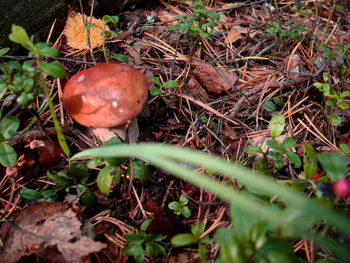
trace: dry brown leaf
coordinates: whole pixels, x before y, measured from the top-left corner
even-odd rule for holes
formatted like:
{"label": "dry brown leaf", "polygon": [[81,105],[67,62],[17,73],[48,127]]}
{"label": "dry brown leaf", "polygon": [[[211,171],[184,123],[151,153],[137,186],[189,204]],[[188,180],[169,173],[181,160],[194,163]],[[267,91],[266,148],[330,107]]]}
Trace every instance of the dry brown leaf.
{"label": "dry brown leaf", "polygon": [[103,249],[107,245],[94,241],[88,237],[82,235],[81,228],[81,223],[78,219],[75,212],[70,208],[68,204],[60,203],[51,203],[39,202],[30,205],[22,210],[11,224],[7,222],[2,225],[0,232],[3,243],[0,255],[0,263],[7,263],[16,262],[23,258],[34,254],[43,258],[48,262],[71,262],[88,262],[89,254]]}
{"label": "dry brown leaf", "polygon": [[240,26],[233,26],[229,32],[227,37],[229,42],[233,43],[243,38],[242,34],[246,34],[248,31],[248,29]]}
{"label": "dry brown leaf", "polygon": [[214,67],[207,63],[199,61],[195,61],[190,64],[193,68],[193,74],[199,81],[207,90],[207,91],[212,93],[219,94],[225,91],[229,90],[236,81],[238,77],[235,72],[229,72],[219,68]]}
{"label": "dry brown leaf", "polygon": [[[165,10],[162,9],[158,11],[156,15],[162,23],[163,22],[167,22],[171,20],[173,20],[176,15],[172,14],[169,12]],[[177,21],[172,21],[174,22],[169,22],[168,24],[169,26],[174,25],[178,23]]]}
{"label": "dry brown leaf", "polygon": [[[87,32],[84,29],[84,25],[82,17],[82,14],[73,11],[70,7],[69,11],[64,32],[67,42],[67,45],[75,49],[82,50],[88,50]],[[102,33],[102,29],[103,25],[102,20],[92,17],[91,24],[99,27],[93,27],[89,29],[90,33],[90,43],[92,48],[97,48],[101,46],[103,41]],[[87,21],[89,22],[91,18],[87,17]],[[106,26],[105,30],[109,30],[108,26]]]}

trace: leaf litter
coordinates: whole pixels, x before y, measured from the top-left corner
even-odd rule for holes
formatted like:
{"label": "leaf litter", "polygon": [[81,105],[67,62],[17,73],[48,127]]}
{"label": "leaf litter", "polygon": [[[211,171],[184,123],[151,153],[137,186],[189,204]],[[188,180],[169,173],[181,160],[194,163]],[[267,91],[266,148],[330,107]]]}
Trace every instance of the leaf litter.
{"label": "leaf litter", "polygon": [[[177,23],[173,18],[178,15],[185,16],[192,12],[189,7],[192,1],[163,1],[153,10],[138,9],[121,15],[120,36],[117,43],[107,43],[111,55],[122,54],[129,58],[130,64],[144,71],[151,76],[159,77],[162,83],[172,79],[178,81],[180,89],[164,89],[162,96],[150,97],[144,113],[139,117],[140,129],[140,141],[157,141],[208,150],[212,153],[240,162],[248,158],[243,149],[249,144],[260,144],[270,137],[267,128],[273,113],[283,112],[287,117],[286,130],[282,136],[293,136],[299,142],[295,149],[301,154],[301,145],[307,139],[317,149],[334,149],[341,143],[348,143],[349,109],[341,113],[343,124],[337,129],[328,125],[325,115],[318,107],[309,105],[315,101],[321,102],[320,97],[311,84],[320,78],[319,74],[330,62],[321,55],[318,48],[312,40],[315,21],[311,18],[299,18],[291,11],[292,1],[284,1],[280,17],[273,5],[262,3],[265,1],[237,3],[230,3],[223,1],[209,1],[208,8],[220,11],[220,19],[227,24],[215,27],[216,34],[209,41],[203,38],[193,39],[185,38],[176,31],[168,31],[168,27]],[[75,212],[65,203],[38,203],[27,206],[19,197],[19,191],[25,188],[44,189],[53,187],[45,175],[46,169],[40,161],[40,154],[46,154],[45,147],[50,144],[38,142],[34,149],[40,149],[36,159],[31,159],[30,167],[38,167],[32,178],[23,176],[28,173],[19,164],[16,168],[16,183],[12,181],[10,170],[0,184],[6,217],[15,221],[4,223],[1,232],[3,242],[2,253],[7,252],[8,262],[15,262],[31,255],[50,255],[53,259],[66,256],[66,261],[82,260],[90,254],[105,248],[99,255],[103,262],[127,262],[121,251],[125,243],[125,233],[138,231],[133,227],[139,227],[147,215],[156,219],[149,229],[171,235],[198,219],[202,220],[211,234],[217,227],[230,224],[229,215],[225,211],[225,205],[217,204],[216,197],[184,182],[177,180],[172,185],[167,173],[154,169],[148,182],[134,181],[130,192],[125,190],[128,183],[127,164],[121,164],[122,175],[120,183],[113,183],[111,193],[108,197],[99,192],[94,181],[90,179],[88,183],[98,198],[96,208],[80,207],[81,217],[94,223],[97,235],[107,246],[83,236],[80,231],[81,224]],[[88,50],[88,45],[81,14],[71,12],[68,17],[62,43],[75,50]],[[322,40],[335,48],[334,39],[344,44],[349,44],[348,15],[337,9],[329,20],[334,30],[321,34]],[[178,199],[182,192],[190,199],[192,218],[175,223],[179,229],[168,227],[170,219],[163,204]],[[66,136],[72,137],[73,152],[98,145],[97,140],[82,127],[74,127],[64,112],[61,117],[66,127],[73,127],[73,132],[65,132]],[[284,22],[289,21],[298,22],[310,31],[300,33],[300,39],[277,37],[266,32],[271,26],[271,22]],[[74,58],[63,62],[70,76],[92,63],[89,56],[84,53],[81,60]],[[307,259],[315,256],[313,245],[297,241],[293,244],[295,251]],[[91,47],[95,49],[102,46],[100,27],[90,27]],[[290,166],[282,171],[273,171],[277,178],[299,178],[299,171]],[[283,102],[275,112],[270,112],[260,107],[263,101],[272,101],[278,95]],[[331,8],[328,0],[320,3],[320,17],[323,24],[327,23]],[[191,262],[199,259],[198,252],[183,252],[175,253],[182,261]],[[60,227],[66,237],[52,235],[49,231]],[[102,53],[95,52],[97,62],[105,62]],[[344,83],[337,88],[350,91],[349,83]],[[102,26],[100,19],[92,18],[92,24]],[[218,247],[209,247],[212,255],[217,255]],[[147,24],[150,14],[158,24]],[[315,11],[314,2],[309,1],[307,7]],[[65,47],[61,44],[59,51],[65,55]],[[336,64],[329,69],[335,73]],[[17,146],[21,147],[23,143],[18,140]],[[74,247],[84,243],[84,248]],[[149,206],[150,200],[154,203],[153,208]],[[316,138],[328,138],[327,142]],[[52,144],[46,152],[52,152]],[[151,258],[146,255],[146,260],[152,262]],[[178,260],[171,256],[170,262]],[[202,168],[196,172],[204,173]],[[64,222],[66,229],[59,222]],[[53,158],[63,158],[58,155]]]}

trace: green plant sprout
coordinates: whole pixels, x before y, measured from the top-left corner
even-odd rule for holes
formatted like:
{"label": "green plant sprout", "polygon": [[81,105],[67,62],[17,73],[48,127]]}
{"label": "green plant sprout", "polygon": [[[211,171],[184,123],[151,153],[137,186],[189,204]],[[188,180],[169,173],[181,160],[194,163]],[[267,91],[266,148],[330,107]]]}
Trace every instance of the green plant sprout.
{"label": "green plant sprout", "polygon": [[2,117],[2,112],[0,109],[0,116],[1,120],[0,125],[0,163],[5,167],[11,167],[15,165],[17,161],[17,154],[14,149],[7,141],[9,139],[16,133],[20,125],[20,122],[18,118],[14,116],[9,115],[9,116]]}
{"label": "green plant sprout", "polygon": [[[66,156],[69,157],[70,155],[69,149],[60,127],[48,89],[46,82],[42,74],[44,72],[55,78],[61,78],[65,77],[65,72],[59,61],[46,62],[42,60],[42,57],[54,58],[59,55],[56,49],[49,46],[49,44],[40,42],[34,44],[34,37],[29,37],[23,27],[12,24],[12,30],[9,36],[10,40],[22,46],[29,51],[29,56],[35,56],[35,63],[30,60],[26,60],[22,64],[16,61],[3,62],[0,66],[1,71],[0,80],[0,100],[8,90],[17,96],[16,102],[21,109],[30,107],[38,93],[40,88],[45,95],[56,131],[59,143]],[[4,123],[0,138],[1,144],[0,148],[1,154],[0,162],[7,167],[13,166],[17,162],[17,157],[12,147],[4,141],[8,139],[16,132],[19,127],[19,122],[13,116],[4,116],[2,120]],[[0,52],[3,56],[9,49],[1,49]],[[4,129],[4,125],[11,126],[8,128]]]}
{"label": "green plant sprout", "polygon": [[[119,33],[115,31],[111,30],[106,30],[106,28],[108,23],[117,24],[119,23],[119,18],[118,16],[114,16],[104,15],[102,18],[102,27],[98,25],[94,24],[91,24],[84,27],[84,30],[88,30],[88,29],[96,27],[101,29],[102,31],[101,36],[102,34],[102,48],[101,48],[104,54],[105,60],[108,63],[110,55],[110,52],[108,48],[106,48],[105,40],[112,34],[116,35],[114,36],[119,36]],[[125,57],[117,56],[113,58],[115,58],[122,61],[122,62],[126,62]]]}
{"label": "green plant sprout", "polygon": [[292,10],[295,11],[297,16],[301,16],[311,14],[314,12],[312,10],[307,8],[308,4],[309,1],[305,1],[301,2],[297,1],[296,2],[292,7]]}
{"label": "green plant sprout", "polygon": [[207,253],[207,249],[204,245],[209,243],[212,241],[209,236],[206,236],[201,238],[201,236],[204,232],[205,228],[205,225],[200,221],[198,221],[197,224],[192,224],[191,227],[191,233],[184,233],[178,234],[171,238],[171,241],[172,245],[177,246],[187,246],[193,244],[198,244],[199,254],[199,256],[201,260],[201,262],[207,262],[206,257]]}
{"label": "green plant sprout", "polygon": [[174,214],[178,215],[182,215],[186,218],[188,218],[191,216],[191,212],[188,206],[188,204],[189,200],[183,195],[181,195],[179,201],[174,201],[168,204],[169,209],[173,210]]}
{"label": "green plant sprout", "polygon": [[205,5],[209,1],[201,0],[194,0],[192,5],[189,6],[189,8],[192,8],[193,12],[185,17],[180,16],[176,16],[175,19],[178,19],[180,22],[170,27],[169,30],[178,30],[180,34],[183,34],[186,38],[199,36],[208,39],[212,33],[214,27],[218,24],[226,24],[220,20],[220,15],[215,11],[208,11]]}
{"label": "green plant sprout", "polygon": [[272,24],[270,28],[266,30],[266,32],[272,35],[275,34],[282,37],[288,38],[292,37],[295,41],[296,40],[300,39],[300,32],[304,32],[308,30],[302,26],[301,28],[299,24],[292,24],[291,20],[286,22],[286,27],[281,26],[278,22],[272,22]]}
{"label": "green plant sprout", "polygon": [[178,87],[178,83],[176,81],[172,80],[166,81],[163,85],[158,77],[154,77],[153,76],[152,81],[157,85],[150,88],[150,94],[153,96],[157,96],[165,92],[162,90],[165,88],[176,88]]}
{"label": "green plant sprout", "polygon": [[[98,167],[102,167],[98,173],[96,182],[99,189],[104,195],[109,195],[112,183],[119,183],[121,179],[121,170],[120,165],[125,162],[126,158],[96,158],[96,157],[87,162],[87,168],[93,169]],[[127,173],[130,174],[132,173],[135,178],[145,181],[149,178],[149,170],[145,163],[141,161],[137,160],[136,161],[130,162],[128,166]],[[107,141],[100,146],[103,147],[114,145],[119,145],[123,143],[118,137],[114,137]]]}
{"label": "green plant sprout", "polygon": [[[324,83],[319,82],[313,83],[314,86],[320,90],[323,94],[325,101],[326,106],[327,106],[335,110],[335,111],[339,111],[344,110],[349,108],[349,105],[343,99],[349,96],[350,96],[350,91],[346,91],[338,93],[332,90],[331,89],[330,85],[328,82],[328,73],[324,71],[323,75],[323,79]],[[330,122],[335,126],[339,126],[341,124],[341,120],[340,116],[336,113],[335,112],[330,114],[327,117]]]}
{"label": "green plant sprout", "polygon": [[[299,157],[296,153],[291,150],[296,146],[296,142],[294,138],[287,137],[281,143],[274,139],[268,140],[266,144],[269,148],[274,151],[267,151],[267,155],[272,156],[275,165],[277,169],[283,169],[283,163],[282,159],[284,154],[290,162],[298,169],[301,165],[301,161]],[[269,126],[269,130],[271,137],[275,138],[281,135],[284,129],[285,123],[285,117],[282,115],[276,115],[272,117]],[[250,154],[259,153],[265,154],[260,146],[254,148],[252,145],[248,145],[246,149],[246,153],[252,153]],[[262,158],[267,162],[266,156]]]}
{"label": "green plant sprout", "polygon": [[232,205],[230,211],[233,228],[221,228],[217,230],[214,236],[215,241],[220,245],[220,250],[219,255],[215,262],[221,263],[240,262],[257,262],[261,263],[284,262],[288,263],[301,262],[294,253],[292,245],[288,240],[281,238],[269,229],[269,225],[258,217],[242,216],[237,216],[244,214],[244,211]]}
{"label": "green plant sprout", "polygon": [[148,226],[151,222],[151,219],[147,219],[141,226],[140,229],[140,233],[129,233],[125,234],[126,244],[123,249],[123,254],[127,256],[133,256],[134,260],[138,263],[144,263],[144,249],[147,254],[153,258],[155,258],[160,255],[165,255],[166,253],[165,249],[159,242],[163,241],[167,237],[160,234],[152,234],[154,233],[149,234],[145,232]]}

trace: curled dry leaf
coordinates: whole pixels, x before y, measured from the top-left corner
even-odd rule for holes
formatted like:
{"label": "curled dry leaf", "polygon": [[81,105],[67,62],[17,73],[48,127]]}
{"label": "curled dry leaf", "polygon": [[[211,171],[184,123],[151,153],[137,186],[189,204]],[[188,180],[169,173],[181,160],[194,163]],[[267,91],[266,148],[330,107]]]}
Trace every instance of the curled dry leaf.
{"label": "curled dry leaf", "polygon": [[[84,25],[83,21],[82,14],[74,12],[70,7],[69,11],[64,32],[67,42],[67,45],[75,49],[82,50],[88,50],[87,32],[84,29]],[[103,39],[102,34],[102,29],[103,25],[102,20],[92,17],[91,24],[98,27],[93,27],[89,29],[90,39],[90,43],[92,48],[96,48],[102,46]],[[91,17],[86,17],[85,15],[84,15],[89,23]],[[108,26],[106,26],[105,30],[109,30]]]}
{"label": "curled dry leaf", "polygon": [[3,243],[0,255],[0,263],[5,263],[17,262],[22,258],[30,256],[34,254],[46,260],[45,262],[89,262],[89,253],[98,252],[107,245],[94,241],[88,237],[82,235],[81,228],[81,223],[78,219],[75,212],[70,208],[68,204],[60,203],[51,203],[39,202],[30,205],[22,210],[13,222],[5,222],[1,227],[0,232]]}
{"label": "curled dry leaf", "polygon": [[38,149],[40,157],[39,158],[39,162],[41,166],[48,167],[55,164],[57,161],[63,157],[63,153],[60,147],[56,144],[46,139],[44,140],[34,140],[29,143],[26,147],[30,147],[30,149]]}
{"label": "curled dry leaf", "polygon": [[228,91],[236,81],[238,77],[235,72],[229,72],[219,68],[213,66],[207,63],[200,61],[195,61],[191,63],[193,70],[193,74],[199,81],[207,90],[207,91],[212,93],[219,94],[224,91]]}

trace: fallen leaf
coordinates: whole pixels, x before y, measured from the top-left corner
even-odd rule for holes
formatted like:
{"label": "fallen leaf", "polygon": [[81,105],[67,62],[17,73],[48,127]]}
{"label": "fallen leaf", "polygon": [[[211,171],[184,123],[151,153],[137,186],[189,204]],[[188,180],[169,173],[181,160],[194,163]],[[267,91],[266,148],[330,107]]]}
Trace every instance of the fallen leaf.
{"label": "fallen leaf", "polygon": [[[163,22],[167,22],[171,20],[173,20],[176,15],[172,14],[169,12],[165,10],[162,9],[158,11],[156,15],[162,23]],[[172,21],[174,22],[169,22],[168,24],[169,26],[174,25],[178,23],[177,21]]]}
{"label": "fallen leaf", "polygon": [[44,167],[48,167],[57,163],[58,160],[63,157],[63,152],[60,147],[56,144],[46,139],[44,140],[34,140],[32,141],[27,145],[24,147],[30,147],[30,149],[38,149],[39,153],[39,161],[40,165]]}
{"label": "fallen leaf", "polygon": [[230,30],[227,37],[229,42],[233,43],[243,38],[242,34],[246,34],[248,32],[248,28],[246,28],[239,26],[233,26]]}
{"label": "fallen leaf", "polygon": [[0,233],[3,243],[0,255],[0,263],[18,262],[21,258],[30,256],[34,254],[46,260],[46,262],[89,262],[89,253],[97,252],[106,247],[104,243],[96,242],[87,236],[83,236],[81,230],[81,223],[77,217],[76,213],[70,208],[68,204],[60,203],[55,203],[37,202],[26,207],[19,213],[13,222],[5,222],[0,229]]}
{"label": "fallen leaf", "polygon": [[[78,13],[74,11],[70,7],[66,23],[64,33],[67,41],[67,45],[75,49],[82,50],[88,50],[89,48],[87,38],[87,31],[83,29],[85,28],[82,17],[82,14]],[[103,24],[101,19],[97,19],[92,16],[91,25],[95,25],[99,27],[92,27],[89,29],[90,35],[90,42],[91,48],[97,48],[101,46],[103,42],[102,31]],[[90,17],[86,17],[87,21],[90,22]],[[108,25],[104,30],[109,31]]]}
{"label": "fallen leaf", "polygon": [[213,66],[207,63],[200,61],[195,61],[190,64],[193,68],[193,74],[199,81],[208,91],[216,94],[220,94],[224,91],[228,91],[236,81],[238,77],[235,72],[229,72],[219,68]]}

